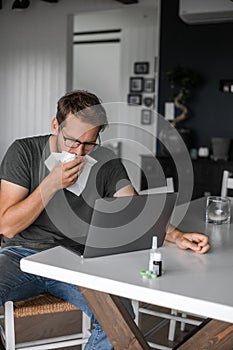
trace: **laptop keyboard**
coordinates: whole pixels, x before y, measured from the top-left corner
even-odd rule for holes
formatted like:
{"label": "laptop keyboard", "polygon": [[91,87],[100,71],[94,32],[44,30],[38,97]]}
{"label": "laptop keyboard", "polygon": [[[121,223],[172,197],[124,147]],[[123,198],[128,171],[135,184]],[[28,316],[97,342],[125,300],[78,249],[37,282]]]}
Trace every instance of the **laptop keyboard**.
{"label": "laptop keyboard", "polygon": [[83,255],[85,247],[85,245],[80,243],[67,238],[61,240],[57,240],[57,243],[62,246],[66,248],[79,254],[79,255]]}

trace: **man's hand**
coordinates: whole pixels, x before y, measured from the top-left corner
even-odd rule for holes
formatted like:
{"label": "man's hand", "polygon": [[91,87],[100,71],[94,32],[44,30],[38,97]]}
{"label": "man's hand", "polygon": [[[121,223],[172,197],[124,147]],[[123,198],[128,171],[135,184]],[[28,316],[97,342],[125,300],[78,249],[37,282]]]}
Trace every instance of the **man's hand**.
{"label": "man's hand", "polygon": [[57,190],[64,188],[66,188],[74,184],[77,180],[77,179],[81,172],[85,162],[85,158],[81,156],[72,160],[64,163],[60,162],[56,165],[48,176],[49,181],[50,181],[52,186]]}
{"label": "man's hand", "polygon": [[177,235],[177,237],[175,241],[176,245],[181,249],[190,249],[194,251],[199,254],[203,254],[207,252],[210,248],[210,244],[208,242],[208,236],[204,234],[195,232],[189,233],[182,233],[181,231],[181,235]]}
{"label": "man's hand", "polygon": [[189,233],[183,232],[178,229],[176,229],[170,225],[169,226],[168,231],[166,235],[166,239],[167,241],[175,243],[179,248],[184,250],[186,249],[190,249],[194,251],[199,254],[203,254],[207,252],[210,248],[210,245],[208,241],[208,236],[202,233],[195,232],[191,232]]}

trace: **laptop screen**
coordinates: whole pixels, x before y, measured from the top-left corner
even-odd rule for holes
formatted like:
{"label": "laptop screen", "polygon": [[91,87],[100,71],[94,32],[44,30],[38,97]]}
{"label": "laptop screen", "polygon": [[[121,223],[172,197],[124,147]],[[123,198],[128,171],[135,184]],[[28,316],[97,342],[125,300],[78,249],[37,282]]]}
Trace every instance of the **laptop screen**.
{"label": "laptop screen", "polygon": [[162,245],[165,238],[167,226],[174,207],[177,196],[177,193],[165,193],[163,194],[153,194],[129,197],[105,198],[96,200],[91,222],[87,236],[85,250],[83,256],[90,257],[114,254],[152,248],[151,247],[153,235],[158,237],[158,246]]}

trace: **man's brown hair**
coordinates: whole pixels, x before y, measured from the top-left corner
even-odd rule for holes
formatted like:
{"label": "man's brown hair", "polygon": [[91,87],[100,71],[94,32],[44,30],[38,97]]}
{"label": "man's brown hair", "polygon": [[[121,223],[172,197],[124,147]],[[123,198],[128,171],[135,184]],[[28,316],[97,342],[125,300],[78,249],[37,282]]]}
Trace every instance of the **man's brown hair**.
{"label": "man's brown hair", "polygon": [[75,90],[65,94],[64,96],[60,98],[57,104],[57,112],[56,117],[60,126],[65,120],[68,114],[71,113],[77,117],[83,122],[96,126],[99,126],[102,132],[108,124],[106,112],[99,99],[96,95],[87,91],[81,90]]}

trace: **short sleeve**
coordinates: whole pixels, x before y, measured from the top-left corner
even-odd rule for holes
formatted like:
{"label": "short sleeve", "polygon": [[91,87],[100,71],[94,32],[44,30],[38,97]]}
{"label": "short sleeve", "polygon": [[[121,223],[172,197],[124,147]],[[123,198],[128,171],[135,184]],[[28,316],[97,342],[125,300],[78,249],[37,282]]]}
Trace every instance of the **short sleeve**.
{"label": "short sleeve", "polygon": [[102,169],[104,180],[105,178],[104,184],[104,188],[105,196],[107,197],[111,197],[118,191],[122,188],[130,184],[131,183],[125,168],[120,160],[121,159],[112,159],[105,164]]}
{"label": "short sleeve", "polygon": [[2,161],[0,168],[0,179],[8,181],[26,188],[30,188],[30,163],[27,150],[20,142],[20,140],[16,140],[9,148],[6,153]]}
{"label": "short sleeve", "polygon": [[91,156],[98,161],[93,168],[92,175],[92,179],[89,183],[89,187],[95,182],[97,189],[97,191],[100,197],[112,197],[119,190],[127,185],[131,184],[126,170],[120,159],[116,155],[113,151],[105,147],[99,146],[94,152],[90,153],[90,157]]}

